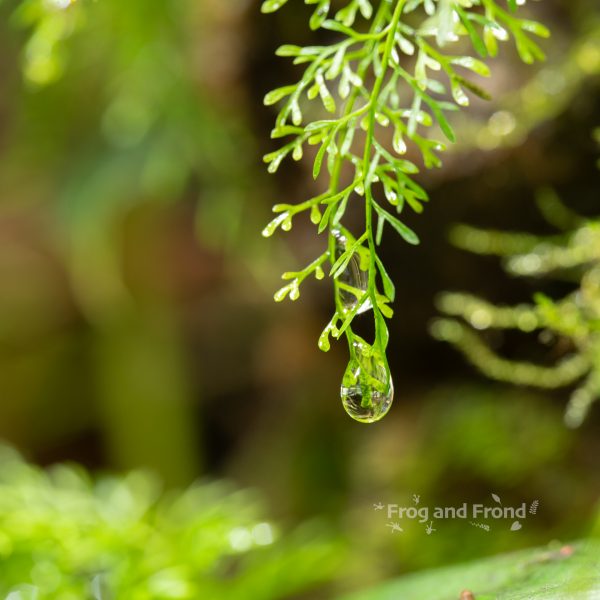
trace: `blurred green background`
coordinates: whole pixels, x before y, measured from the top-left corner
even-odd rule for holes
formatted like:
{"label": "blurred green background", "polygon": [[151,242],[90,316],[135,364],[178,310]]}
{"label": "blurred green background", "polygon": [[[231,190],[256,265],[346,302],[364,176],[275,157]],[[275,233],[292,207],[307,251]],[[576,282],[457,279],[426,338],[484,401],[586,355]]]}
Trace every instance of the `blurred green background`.
{"label": "blurred green background", "polygon": [[[579,430],[566,429],[561,418],[569,390],[543,393],[491,383],[468,366],[458,353],[428,336],[436,294],[444,290],[468,290],[501,304],[528,301],[536,290],[560,294],[568,284],[506,278],[495,259],[475,257],[450,246],[446,231],[455,222],[545,234],[550,229],[537,212],[533,196],[541,186],[553,186],[567,205],[587,216],[598,215],[598,147],[591,132],[600,124],[600,8],[595,0],[549,0],[528,3],[521,10],[551,28],[545,64],[525,68],[508,44],[492,62],[491,102],[475,101],[470,111],[455,118],[459,143],[446,154],[443,168],[419,176],[432,198],[423,215],[406,217],[423,241],[418,248],[388,238],[381,255],[398,287],[389,358],[397,392],[392,411],[380,424],[365,426],[349,420],[341,406],[338,387],[347,356],[342,343],[323,355],[315,344],[332,308],[331,288],[317,283],[297,303],[273,304],[279,274],[317,254],[323,243],[308,222],[282,238],[265,240],[259,235],[274,202],[301,200],[316,191],[308,162],[286,165],[276,177],[266,175],[260,156],[272,148],[269,136],[274,113],[261,105],[264,92],[293,79],[293,66],[272,54],[281,43],[311,44],[318,40],[306,25],[310,7],[294,1],[276,15],[261,16],[258,2],[247,0],[76,0],[3,0],[0,13],[0,437],[40,466],[73,461],[97,473],[147,469],[170,490],[182,489],[199,478],[224,479],[259,490],[269,515],[288,529],[317,517],[342,547],[344,559],[329,570],[329,591],[359,588],[410,571],[589,534],[599,497],[600,411],[596,406]],[[435,535],[425,535],[422,524],[408,524],[402,534],[392,532],[373,502],[410,504],[413,493],[432,506],[487,502],[494,492],[507,504],[540,500],[539,512],[521,530],[486,533],[464,521],[439,522]],[[531,335],[502,340],[515,356],[550,358]]]}

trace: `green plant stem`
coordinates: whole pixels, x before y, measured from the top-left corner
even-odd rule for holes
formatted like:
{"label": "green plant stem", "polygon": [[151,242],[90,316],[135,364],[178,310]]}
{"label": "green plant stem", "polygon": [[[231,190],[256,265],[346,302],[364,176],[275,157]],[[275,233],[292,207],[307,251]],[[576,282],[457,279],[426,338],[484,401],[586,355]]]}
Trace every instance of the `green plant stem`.
{"label": "green plant stem", "polygon": [[[335,160],[331,175],[329,190],[330,193],[335,194],[338,188],[342,165],[344,158],[340,152]],[[372,50],[379,38],[373,38],[370,43],[365,57],[357,69],[357,74],[362,80],[371,62]],[[388,0],[381,3],[372,24],[371,32],[375,34],[383,19],[388,8]],[[360,94],[360,89],[355,87],[348,99],[343,117],[347,117],[352,114],[356,101]],[[330,257],[331,263],[335,262],[335,239],[332,232],[333,228],[330,225],[329,232],[329,239]],[[343,318],[344,312],[339,296],[337,281],[334,281],[336,310],[340,317]],[[354,349],[352,344],[354,335],[350,326],[347,327],[346,334],[349,345],[350,355],[354,356]],[[347,132],[345,127],[340,132],[342,136]]]}
{"label": "green plant stem", "polygon": [[[369,253],[368,292],[370,296],[375,318],[375,341],[377,342],[381,340],[379,310],[376,295],[376,267],[375,263],[376,251],[373,233],[373,200],[371,190],[371,182],[369,176],[371,157],[376,122],[375,118],[378,100],[385,77],[399,22],[406,0],[398,0],[392,16],[390,27],[387,36],[381,63],[381,71],[378,76],[373,87],[368,114],[368,123],[364,150],[363,169],[365,176],[365,220]],[[386,371],[390,373],[385,349],[380,347],[380,351],[386,366]]]}

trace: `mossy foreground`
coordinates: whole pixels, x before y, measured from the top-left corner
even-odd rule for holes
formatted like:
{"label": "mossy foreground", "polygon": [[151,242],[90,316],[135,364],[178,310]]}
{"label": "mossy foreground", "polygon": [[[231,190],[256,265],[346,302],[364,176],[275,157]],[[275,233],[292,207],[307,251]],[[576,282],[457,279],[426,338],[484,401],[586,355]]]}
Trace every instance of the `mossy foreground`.
{"label": "mossy foreground", "polygon": [[558,545],[526,550],[444,568],[423,571],[406,576],[369,590],[345,596],[342,600],[458,600],[464,590],[470,590],[476,600],[600,600],[600,541],[595,540],[562,546]]}

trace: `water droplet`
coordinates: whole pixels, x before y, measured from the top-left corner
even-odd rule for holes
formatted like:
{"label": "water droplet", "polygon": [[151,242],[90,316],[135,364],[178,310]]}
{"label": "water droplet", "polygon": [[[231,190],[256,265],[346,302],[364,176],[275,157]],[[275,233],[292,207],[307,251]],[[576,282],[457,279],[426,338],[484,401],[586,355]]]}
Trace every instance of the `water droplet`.
{"label": "water droplet", "polygon": [[386,198],[393,206],[397,206],[399,202],[398,201],[398,196],[396,192],[391,188],[387,186],[384,190],[384,191]]}
{"label": "water droplet", "polygon": [[[337,278],[338,283],[343,285],[338,285],[338,292],[341,305],[344,312],[349,312],[353,310],[363,294],[368,290],[368,271],[361,267],[359,255],[355,252],[348,263],[347,267]],[[348,248],[348,239],[337,229],[332,232],[336,240],[335,247],[335,252],[334,261]],[[371,300],[367,299],[358,310],[357,314],[364,313],[372,308]],[[354,289],[355,293],[347,289],[343,289],[342,286],[347,286]]]}
{"label": "water droplet", "polygon": [[330,349],[329,333],[330,331],[329,329],[325,329],[320,336],[318,342],[318,348],[324,352],[328,352]]}
{"label": "water droplet", "polygon": [[399,154],[403,154],[407,152],[407,147],[402,135],[401,129],[396,129],[393,138],[393,147],[395,151]]}
{"label": "water droplet", "polygon": [[281,225],[282,230],[286,231],[287,232],[291,230],[292,226],[292,220],[291,216],[287,216],[283,221]]}
{"label": "water droplet", "polygon": [[302,122],[302,113],[298,104],[297,101],[292,101],[291,106],[292,121],[295,126],[300,126]]}
{"label": "water droplet", "polygon": [[281,225],[283,221],[289,218],[289,213],[285,212],[276,217],[270,222],[267,225],[262,231],[262,235],[265,237],[270,237],[275,231],[277,227]]}
{"label": "water droplet", "polygon": [[318,342],[318,346],[321,350],[325,352],[329,351],[330,347],[330,343],[329,338],[330,334],[333,334],[335,338],[338,335],[339,331],[337,327],[338,318],[337,313],[327,325],[322,332],[319,338]]}
{"label": "water droplet", "polygon": [[274,294],[274,299],[276,302],[280,302],[284,300],[290,291],[290,287],[289,284],[280,289],[276,292]]}
{"label": "water droplet", "polygon": [[276,172],[281,162],[281,159],[274,159],[269,165],[267,171],[272,174]]}
{"label": "water droplet", "polygon": [[359,422],[370,423],[380,420],[390,409],[393,399],[393,383],[390,375],[382,359],[368,344],[360,342],[354,342],[354,355],[351,359],[343,376],[340,393],[344,408],[351,417]]}
{"label": "water droplet", "polygon": [[389,118],[385,115],[381,113],[375,113],[375,118],[378,123],[384,127],[387,127],[389,124]]}
{"label": "water droplet", "polygon": [[501,41],[506,41],[509,39],[509,35],[507,31],[502,27],[496,23],[492,23],[489,27],[493,34],[495,38]]}
{"label": "water droplet", "polygon": [[298,279],[295,279],[290,285],[290,289],[289,296],[292,301],[294,301],[298,299],[300,295],[299,284],[299,283]]}

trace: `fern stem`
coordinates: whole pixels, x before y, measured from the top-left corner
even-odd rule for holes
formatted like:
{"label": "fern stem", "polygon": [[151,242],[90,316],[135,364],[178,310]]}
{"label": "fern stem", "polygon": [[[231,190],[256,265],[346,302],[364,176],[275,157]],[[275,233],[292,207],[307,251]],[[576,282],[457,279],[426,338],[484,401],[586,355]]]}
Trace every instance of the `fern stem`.
{"label": "fern stem", "polygon": [[[329,190],[330,194],[336,194],[338,187],[344,158],[340,152],[335,160],[331,175]],[[375,46],[377,41],[376,39],[371,39],[367,47],[365,58],[361,62],[357,70],[358,76],[362,79],[365,75],[368,68],[371,62],[372,50]],[[371,33],[376,33],[384,18],[388,7],[388,0],[381,3],[373,21],[371,29]],[[360,89],[356,86],[352,91],[347,102],[344,113],[344,119],[353,113],[354,107],[360,93]],[[329,228],[329,239],[328,243],[331,265],[335,260],[334,256],[335,240],[332,231],[331,225]],[[334,280],[336,309],[339,315],[343,316],[343,308],[342,308],[337,287],[337,280]],[[345,332],[348,339],[351,355],[353,352],[352,343],[353,335],[350,325]],[[347,126],[340,130],[341,135],[345,134]]]}
{"label": "fern stem", "polygon": [[[363,166],[363,171],[366,175],[365,186],[365,224],[368,236],[369,258],[368,289],[375,316],[375,340],[381,340],[379,320],[376,313],[379,312],[376,295],[376,266],[375,262],[376,252],[373,230],[373,201],[369,176],[371,157],[376,119],[377,104],[385,78],[400,19],[406,0],[398,0],[393,13],[386,41],[381,63],[381,71],[377,77],[373,87],[368,114],[368,121],[364,151]],[[385,357],[384,348],[380,348]]]}

